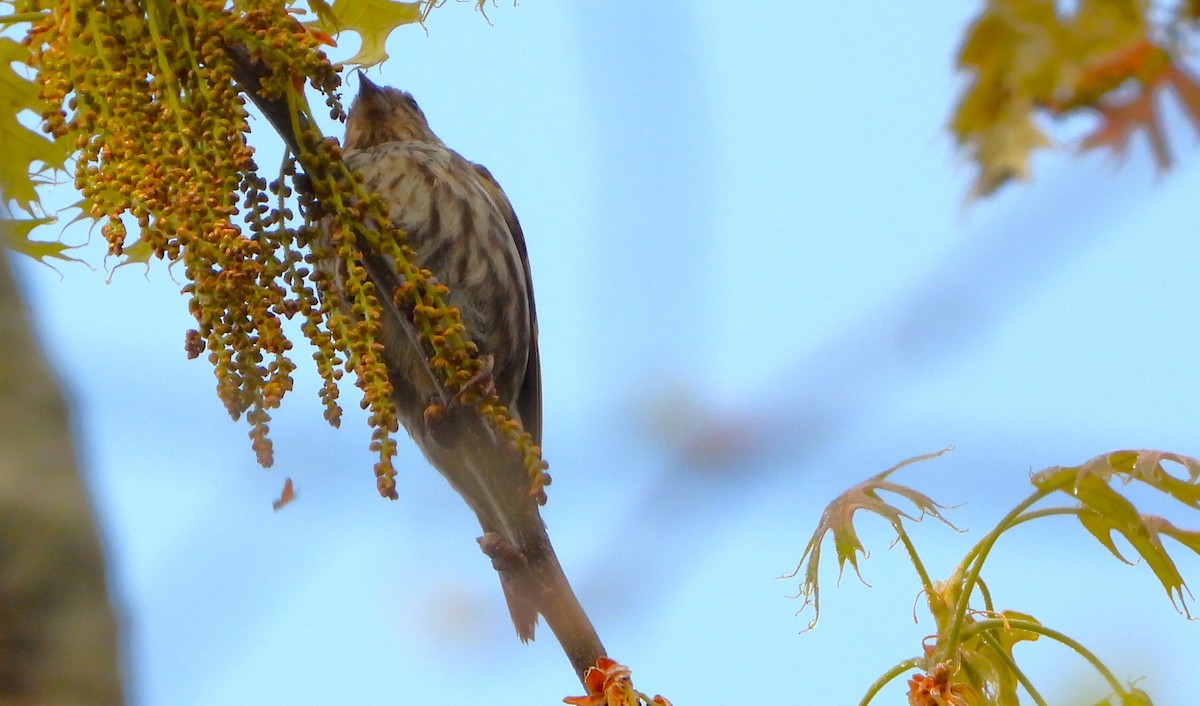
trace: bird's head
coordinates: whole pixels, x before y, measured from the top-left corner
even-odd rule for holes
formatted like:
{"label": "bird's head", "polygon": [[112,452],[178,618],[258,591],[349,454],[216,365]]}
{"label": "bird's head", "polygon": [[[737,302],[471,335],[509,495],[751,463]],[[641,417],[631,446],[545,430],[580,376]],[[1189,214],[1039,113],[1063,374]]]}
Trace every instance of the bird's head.
{"label": "bird's head", "polygon": [[395,141],[414,141],[436,143],[441,142],[431,130],[423,113],[411,94],[391,87],[381,87],[369,80],[363,73],[359,72],[359,91],[350,108],[347,119],[343,149],[364,149]]}

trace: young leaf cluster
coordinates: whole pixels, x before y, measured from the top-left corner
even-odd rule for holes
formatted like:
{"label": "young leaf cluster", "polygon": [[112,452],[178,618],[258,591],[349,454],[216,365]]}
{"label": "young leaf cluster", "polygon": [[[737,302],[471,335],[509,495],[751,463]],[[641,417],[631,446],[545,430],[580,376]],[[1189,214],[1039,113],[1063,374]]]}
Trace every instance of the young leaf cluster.
{"label": "young leaf cluster", "polygon": [[[1044,638],[1073,650],[1089,662],[1107,682],[1117,703],[1127,706],[1152,703],[1145,691],[1123,684],[1100,659],[1068,635],[1044,625],[1029,613],[998,608],[982,576],[985,562],[1001,536],[1024,523],[1062,516],[1074,517],[1086,531],[1118,559],[1130,563],[1113,542],[1114,533],[1125,539],[1162,585],[1175,609],[1190,618],[1188,588],[1163,540],[1169,538],[1193,553],[1200,554],[1200,531],[1180,528],[1162,517],[1143,513],[1114,486],[1136,482],[1192,510],[1200,510],[1200,460],[1167,452],[1142,450],[1105,453],[1078,466],[1050,468],[1031,476],[1034,492],[1011,511],[965,555],[944,581],[932,580],[905,528],[905,521],[914,522],[928,514],[944,522],[942,507],[920,492],[891,481],[888,476],[903,466],[944,453],[913,458],[850,489],[829,505],[791,577],[804,573],[800,593],[805,605],[818,612],[820,550],[826,534],[832,533],[839,568],[848,563],[858,571],[857,556],[865,553],[854,525],[854,514],[863,509],[889,521],[915,568],[936,631],[924,641],[919,655],[901,661],[878,678],[860,702],[864,706],[891,680],[915,672],[908,680],[909,706],[1017,706],[1023,693],[1039,706],[1047,704],[1020,666],[1013,651],[1017,644]],[[921,513],[915,517],[881,498],[879,492],[892,492],[915,506]],[[1069,504],[1034,507],[1059,496],[1072,499]],[[1184,469],[1182,475],[1172,474],[1165,464]]]}
{"label": "young leaf cluster", "polygon": [[1133,133],[1145,133],[1159,169],[1167,169],[1173,162],[1158,115],[1158,96],[1172,93],[1196,128],[1200,131],[1200,86],[1182,62],[1188,50],[1183,40],[1191,35],[1197,19],[1196,2],[1180,2],[1167,10],[1147,0],[1081,0],[1072,4],[1046,0],[988,0],[967,31],[958,55],[958,67],[971,77],[951,116],[950,129],[979,172],[971,189],[972,196],[986,196],[1014,178],[1027,179],[1031,174],[1030,157],[1035,151],[1053,144],[1039,123],[1045,120],[1093,113],[1100,119],[1096,128],[1080,142],[1081,149],[1106,148],[1123,155]]}

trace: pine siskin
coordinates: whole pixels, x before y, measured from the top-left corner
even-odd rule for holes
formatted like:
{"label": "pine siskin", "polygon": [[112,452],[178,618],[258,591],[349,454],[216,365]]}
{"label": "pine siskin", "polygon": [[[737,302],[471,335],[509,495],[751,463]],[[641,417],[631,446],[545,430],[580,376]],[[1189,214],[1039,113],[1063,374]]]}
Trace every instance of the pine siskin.
{"label": "pine siskin", "polygon": [[[523,233],[509,199],[489,172],[445,146],[432,131],[412,95],[394,88],[377,86],[360,74],[360,90],[349,111],[343,148],[346,165],[363,176],[366,187],[385,199],[393,225],[403,230],[420,266],[428,269],[450,289],[448,303],[458,308],[468,337],[478,345],[481,358],[490,362],[490,377],[500,401],[540,446],[542,433],[540,365],[532,284]],[[580,673],[603,655],[603,648],[573,594],[555,556],[541,518],[537,500],[529,494],[530,480],[518,464],[476,464],[431,429],[425,413],[436,392],[421,352],[405,332],[404,309],[395,306],[383,316],[383,355],[387,362],[397,417],[428,458],[474,511],[485,534],[479,542],[500,573],[502,586],[519,638],[531,640],[539,612],[544,615]],[[401,283],[390,267],[371,270],[376,289],[385,299]],[[340,275],[329,272],[336,285]]]}

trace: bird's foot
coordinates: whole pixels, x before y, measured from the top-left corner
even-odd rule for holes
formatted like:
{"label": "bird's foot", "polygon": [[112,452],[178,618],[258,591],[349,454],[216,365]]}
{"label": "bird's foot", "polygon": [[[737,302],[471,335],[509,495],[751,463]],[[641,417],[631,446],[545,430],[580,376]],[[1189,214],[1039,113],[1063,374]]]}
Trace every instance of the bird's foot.
{"label": "bird's foot", "polygon": [[498,573],[505,598],[515,627],[522,642],[533,640],[539,612],[537,597],[542,594],[534,578],[529,561],[525,554],[506,538],[494,532],[488,532],[476,539],[483,553],[491,559],[493,567]]}
{"label": "bird's foot", "polygon": [[452,448],[460,441],[462,422],[472,411],[466,401],[468,395],[478,394],[484,398],[495,391],[492,374],[493,356],[487,355],[481,358],[482,366],[479,372],[465,382],[445,404],[436,399],[430,402],[426,407],[423,414],[426,427],[434,441],[443,448]]}
{"label": "bird's foot", "polygon": [[526,566],[528,561],[524,554],[506,538],[494,532],[488,532],[476,539],[484,554],[492,560],[493,568],[499,572],[509,572]]}
{"label": "bird's foot", "polygon": [[496,391],[492,372],[495,358],[490,353],[480,357],[481,369],[462,385],[451,399],[451,405],[462,405],[469,395],[478,394],[480,398],[485,398]]}

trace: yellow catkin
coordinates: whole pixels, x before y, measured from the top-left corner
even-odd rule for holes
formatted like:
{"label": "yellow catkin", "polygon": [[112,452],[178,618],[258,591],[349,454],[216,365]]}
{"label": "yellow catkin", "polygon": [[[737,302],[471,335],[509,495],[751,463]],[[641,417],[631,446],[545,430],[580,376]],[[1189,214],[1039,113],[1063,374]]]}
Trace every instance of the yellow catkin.
{"label": "yellow catkin", "polygon": [[[251,128],[226,47],[241,44],[268,73],[261,86],[265,95],[287,99],[307,114],[302,89],[307,85],[321,93],[334,119],[346,115],[336,96],[340,75],[324,54],[318,37],[298,23],[282,0],[83,0],[65,1],[29,0],[20,10],[45,13],[26,38],[45,104],[44,130],[76,147],[74,177],[85,215],[100,221],[110,255],[121,257],[138,253],[182,264],[189,309],[199,326],[186,337],[189,353],[207,350],[217,378],[217,392],[233,418],[246,418],[255,455],[264,466],[272,463],[269,416],[293,387],[291,345],[281,319],[300,316],[300,330],[312,345],[326,419],[335,426],[341,421],[338,382],[346,370],[354,373],[372,429],[371,448],[379,455],[375,470],[380,494],[395,498],[396,420],[386,368],[379,354],[380,297],[396,297],[411,307],[431,364],[449,391],[456,391],[482,370],[475,345],[466,339],[458,311],[446,304],[447,291],[430,272],[417,268],[400,232],[372,233],[364,223],[387,224],[387,208],[345,169],[338,144],[312,132],[301,134],[304,189],[290,164],[269,185],[261,175],[247,138]],[[521,454],[530,475],[532,494],[542,500],[549,480],[539,451],[494,396],[465,395]],[[349,275],[342,296],[312,268],[313,221],[327,216],[333,219],[333,243]],[[360,243],[392,258],[404,284],[395,292],[376,292],[356,258]],[[286,206],[292,195],[299,197],[299,217]],[[349,315],[338,299],[348,297]]]}

